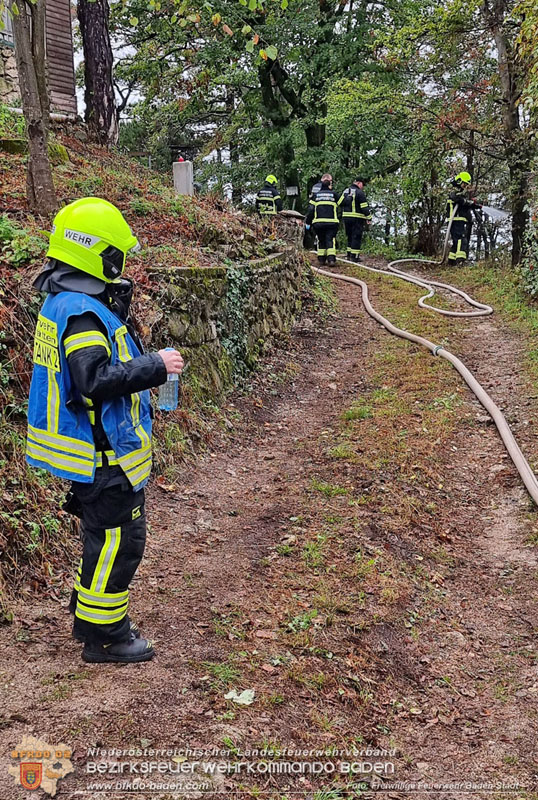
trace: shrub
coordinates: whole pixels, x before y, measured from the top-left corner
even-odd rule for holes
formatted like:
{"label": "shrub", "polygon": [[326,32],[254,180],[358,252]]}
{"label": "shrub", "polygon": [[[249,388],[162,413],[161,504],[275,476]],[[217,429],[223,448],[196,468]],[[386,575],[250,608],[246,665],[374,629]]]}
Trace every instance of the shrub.
{"label": "shrub", "polygon": [[44,256],[45,244],[43,239],[23,231],[16,230],[14,235],[3,248],[3,258],[9,264],[15,267],[19,267],[33,262]]}
{"label": "shrub", "polygon": [[151,214],[154,209],[153,204],[143,198],[134,198],[130,203],[130,207],[133,212],[139,216],[147,216]]}
{"label": "shrub", "polygon": [[9,110],[8,107],[0,103],[0,138],[25,138],[25,125],[23,116],[15,113]]}
{"label": "shrub", "polygon": [[15,227],[7,215],[4,214],[0,216],[0,243],[4,244],[10,242],[14,238],[16,234],[21,233],[21,231]]}

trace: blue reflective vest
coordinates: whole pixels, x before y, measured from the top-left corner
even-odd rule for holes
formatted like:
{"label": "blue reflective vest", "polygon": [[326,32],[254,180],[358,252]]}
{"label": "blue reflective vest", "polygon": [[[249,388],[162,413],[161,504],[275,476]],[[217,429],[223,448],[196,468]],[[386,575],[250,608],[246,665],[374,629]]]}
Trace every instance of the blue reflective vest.
{"label": "blue reflective vest", "polygon": [[[62,292],[48,295],[40,312],[35,335],[33,356],[34,366],[30,390],[28,413],[27,462],[62,478],[87,483],[93,482],[98,461],[89,418],[83,399],[71,380],[63,339],[70,318],[88,312],[94,313],[106,327],[111,364],[128,361],[142,354],[126,327],[117,316],[94,297],[74,292]],[[103,401],[101,416],[103,427],[113,452],[109,456],[109,460],[121,466],[134,489],[142,488],[148,481],[151,469],[151,411],[149,389],[141,392]]]}

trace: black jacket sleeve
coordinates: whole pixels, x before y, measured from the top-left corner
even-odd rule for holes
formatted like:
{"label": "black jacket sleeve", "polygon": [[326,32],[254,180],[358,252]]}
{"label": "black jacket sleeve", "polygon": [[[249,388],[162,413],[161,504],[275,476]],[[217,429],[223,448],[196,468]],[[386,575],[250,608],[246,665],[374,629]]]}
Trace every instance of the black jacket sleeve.
{"label": "black jacket sleeve", "polygon": [[357,193],[357,203],[359,207],[359,211],[368,219],[371,219],[371,211],[365,192],[360,188]]}
{"label": "black jacket sleeve", "polygon": [[283,207],[283,202],[278,190],[276,188],[274,191],[273,189],[273,194],[275,202],[275,207],[277,212],[278,212],[282,211]]}
{"label": "black jacket sleeve", "polygon": [[315,208],[314,203],[313,205],[313,201],[311,198],[309,205],[305,218],[305,224],[310,225],[314,216]]}
{"label": "black jacket sleeve", "polygon": [[[91,345],[71,352],[67,359],[72,380],[80,394],[94,401],[116,398],[161,385],[167,381],[167,370],[161,357],[156,353],[144,354],[129,361],[112,365],[106,347],[98,345]],[[90,312],[71,319],[64,338],[77,334],[95,331],[105,333],[103,326],[97,316]]]}

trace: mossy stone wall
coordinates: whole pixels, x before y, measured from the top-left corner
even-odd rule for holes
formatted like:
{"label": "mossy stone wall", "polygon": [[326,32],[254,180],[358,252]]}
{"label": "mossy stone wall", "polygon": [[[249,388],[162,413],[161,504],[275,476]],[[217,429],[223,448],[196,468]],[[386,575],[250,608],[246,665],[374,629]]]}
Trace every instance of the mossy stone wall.
{"label": "mossy stone wall", "polygon": [[189,364],[188,382],[214,396],[221,394],[234,380],[247,374],[255,365],[267,342],[273,337],[290,329],[301,308],[301,276],[303,265],[302,257],[295,249],[244,264],[206,269],[159,268],[152,271],[158,278],[161,288],[159,301],[164,313],[155,337],[159,343],[179,348]]}

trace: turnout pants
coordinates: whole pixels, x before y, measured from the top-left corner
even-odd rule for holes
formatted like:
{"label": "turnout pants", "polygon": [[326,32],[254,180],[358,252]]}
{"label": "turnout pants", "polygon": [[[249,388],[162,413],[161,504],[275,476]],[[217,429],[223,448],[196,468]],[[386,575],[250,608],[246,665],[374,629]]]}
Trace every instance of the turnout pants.
{"label": "turnout pants", "polygon": [[449,263],[462,263],[467,259],[469,244],[466,221],[458,220],[453,222],[451,228],[452,246],[448,257]]}
{"label": "turnout pants", "polygon": [[115,643],[129,639],[130,623],[128,615],[129,587],[143,555],[146,537],[144,490],[134,491],[123,482],[107,486],[100,491],[92,484],[74,484],[73,492],[78,503],[77,515],[81,517],[80,529],[83,546],[83,552],[74,585],[70,606],[70,610],[74,615],[73,635],[81,641],[99,644]]}
{"label": "turnout pants", "polygon": [[347,251],[349,256],[353,258],[360,255],[361,248],[364,230],[365,228],[365,220],[360,218],[348,218],[344,217],[344,221],[347,239]]}
{"label": "turnout pants", "polygon": [[338,223],[323,222],[313,223],[313,228],[317,238],[317,253],[320,263],[328,262],[333,264],[336,260],[336,237],[338,230]]}

